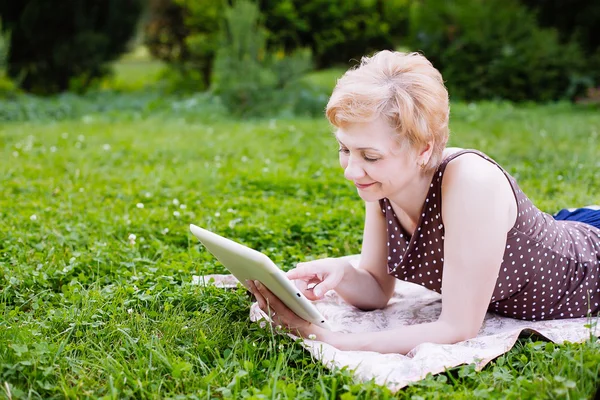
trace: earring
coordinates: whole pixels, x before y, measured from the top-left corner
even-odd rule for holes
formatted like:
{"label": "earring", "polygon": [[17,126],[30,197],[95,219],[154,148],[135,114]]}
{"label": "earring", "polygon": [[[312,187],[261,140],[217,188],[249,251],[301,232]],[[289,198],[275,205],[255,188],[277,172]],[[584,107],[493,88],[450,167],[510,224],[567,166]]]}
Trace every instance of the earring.
{"label": "earring", "polygon": [[425,161],[422,161],[419,165],[419,166],[421,169],[425,169],[426,165],[427,165]]}

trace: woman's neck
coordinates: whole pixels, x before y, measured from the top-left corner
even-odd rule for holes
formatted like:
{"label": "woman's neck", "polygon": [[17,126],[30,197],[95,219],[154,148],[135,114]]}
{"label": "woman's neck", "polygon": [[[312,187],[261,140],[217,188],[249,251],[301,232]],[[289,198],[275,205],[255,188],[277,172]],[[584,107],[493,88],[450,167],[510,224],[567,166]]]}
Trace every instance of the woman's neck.
{"label": "woman's neck", "polygon": [[403,213],[408,218],[408,222],[416,227],[422,212],[423,206],[427,197],[435,170],[431,170],[420,174],[415,179],[413,184],[411,184],[411,190],[395,194],[388,198],[392,204],[396,213]]}

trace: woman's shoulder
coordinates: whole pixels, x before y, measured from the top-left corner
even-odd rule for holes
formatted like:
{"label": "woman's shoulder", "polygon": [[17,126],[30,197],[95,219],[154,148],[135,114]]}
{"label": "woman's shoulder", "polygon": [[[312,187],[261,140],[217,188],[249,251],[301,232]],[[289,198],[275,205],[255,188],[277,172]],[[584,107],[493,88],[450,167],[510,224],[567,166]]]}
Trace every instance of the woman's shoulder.
{"label": "woman's shoulder", "polygon": [[465,150],[465,149],[457,147],[447,147],[449,148],[445,148],[442,154],[442,160],[444,160],[449,157],[456,153],[458,153]]}
{"label": "woman's shoulder", "polygon": [[[440,167],[446,170],[476,175],[479,173],[487,174],[491,173],[500,176],[504,175],[504,169],[500,164],[486,154],[479,150],[475,149],[468,149],[456,147],[450,147],[445,149],[442,155],[442,161]],[[499,172],[503,172],[499,175],[497,173]],[[451,165],[453,166],[447,169]]]}
{"label": "woman's shoulder", "polygon": [[[496,162],[483,153],[475,150],[450,148],[448,154],[444,159],[447,164],[443,176],[441,195],[445,200],[443,209],[451,209],[461,213],[469,202],[474,201],[490,207],[501,209],[507,207],[510,222],[508,229],[513,225],[516,217],[517,204],[512,185],[504,171]],[[457,153],[464,153],[457,157]]]}

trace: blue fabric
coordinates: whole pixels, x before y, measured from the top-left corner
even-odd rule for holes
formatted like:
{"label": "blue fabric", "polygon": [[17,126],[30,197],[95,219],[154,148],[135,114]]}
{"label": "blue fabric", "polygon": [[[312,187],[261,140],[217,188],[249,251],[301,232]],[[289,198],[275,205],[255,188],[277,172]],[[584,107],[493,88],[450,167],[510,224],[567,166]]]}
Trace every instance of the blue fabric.
{"label": "blue fabric", "polygon": [[600,229],[600,210],[595,210],[587,208],[579,208],[572,211],[565,209],[561,210],[553,216],[555,220],[566,220],[583,222],[596,227]]}

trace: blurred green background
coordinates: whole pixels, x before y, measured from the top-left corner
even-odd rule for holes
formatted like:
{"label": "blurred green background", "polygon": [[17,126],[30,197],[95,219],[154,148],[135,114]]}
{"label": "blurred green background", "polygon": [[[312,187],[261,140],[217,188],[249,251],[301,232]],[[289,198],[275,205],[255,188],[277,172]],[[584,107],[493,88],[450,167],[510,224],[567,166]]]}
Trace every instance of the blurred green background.
{"label": "blurred green background", "polygon": [[259,0],[254,2],[218,0],[25,0],[0,3],[0,97],[12,99],[24,93],[47,96],[67,92],[80,94],[101,91],[126,92],[148,90],[165,95],[186,95],[202,92],[224,105],[233,115],[258,116],[283,114],[319,116],[336,78],[347,68],[357,64],[361,57],[382,49],[420,51],[442,72],[453,100],[498,100],[547,102],[561,100],[585,103],[598,103],[600,95],[600,2],[589,0],[558,1],[540,0]]}

